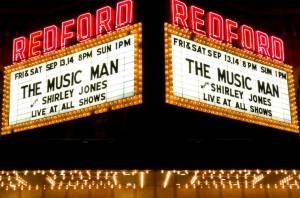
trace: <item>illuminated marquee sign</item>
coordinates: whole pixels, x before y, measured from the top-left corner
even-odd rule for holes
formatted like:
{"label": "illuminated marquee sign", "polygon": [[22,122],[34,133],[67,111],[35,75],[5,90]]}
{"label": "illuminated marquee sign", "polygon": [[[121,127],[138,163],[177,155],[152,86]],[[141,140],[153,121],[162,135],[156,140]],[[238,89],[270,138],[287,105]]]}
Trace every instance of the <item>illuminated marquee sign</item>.
{"label": "illuminated marquee sign", "polygon": [[262,57],[214,40],[202,36],[198,36],[183,29],[169,24],[165,24],[165,47],[166,87],[166,99],[167,103],[191,109],[244,121],[294,132],[298,132],[298,123],[293,75],[291,66],[268,59]]}
{"label": "illuminated marquee sign", "polygon": [[171,20],[173,25],[181,27],[185,29],[189,30],[195,34],[201,36],[205,36],[213,40],[220,42],[224,42],[231,45],[237,43],[237,46],[248,52],[253,52],[267,58],[271,58],[272,59],[280,62],[284,62],[285,57],[284,52],[284,45],[283,40],[275,36],[271,36],[264,32],[257,30],[255,30],[251,27],[247,25],[243,25],[239,26],[237,22],[233,20],[229,19],[225,19],[220,15],[214,12],[207,12],[203,9],[194,5],[188,6],[182,1],[178,0],[171,0]]}
{"label": "illuminated marquee sign", "polygon": [[135,24],[108,34],[48,54],[35,59],[31,59],[9,66],[5,67],[4,86],[3,114],[2,121],[2,134],[6,134],[10,133],[66,121],[74,119],[142,103],[142,51],[141,47],[142,37],[141,33],[142,29],[142,24]]}
{"label": "illuminated marquee sign", "polygon": [[29,39],[23,36],[13,39],[13,63],[19,62],[28,58],[32,58],[44,54],[63,48],[75,42],[83,42],[93,38],[96,36],[102,36],[107,33],[129,26],[133,21],[134,10],[133,9],[134,4],[132,0],[124,0],[117,3],[115,9],[110,6],[105,6],[96,10],[95,14],[89,13],[89,12],[82,14],[75,19],[66,20],[61,23],[61,28],[55,25],[51,25],[30,34]]}

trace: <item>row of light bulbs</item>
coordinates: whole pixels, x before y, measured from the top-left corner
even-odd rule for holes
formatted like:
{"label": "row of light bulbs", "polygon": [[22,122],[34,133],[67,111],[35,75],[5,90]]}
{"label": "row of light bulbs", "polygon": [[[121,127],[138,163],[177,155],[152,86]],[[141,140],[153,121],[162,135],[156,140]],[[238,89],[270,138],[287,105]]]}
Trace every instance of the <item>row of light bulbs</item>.
{"label": "row of light bulbs", "polygon": [[[195,189],[197,188],[220,189],[230,188],[228,189],[252,188],[299,189],[300,185],[300,170],[191,170],[163,170],[159,171],[141,170],[122,170],[118,171],[114,170],[110,171],[106,170],[27,170],[23,171],[0,171],[0,189],[11,190],[45,190],[88,189],[143,189],[145,186],[150,187],[160,187],[164,189],[172,187],[183,189]],[[152,180],[157,180],[154,185]]]}

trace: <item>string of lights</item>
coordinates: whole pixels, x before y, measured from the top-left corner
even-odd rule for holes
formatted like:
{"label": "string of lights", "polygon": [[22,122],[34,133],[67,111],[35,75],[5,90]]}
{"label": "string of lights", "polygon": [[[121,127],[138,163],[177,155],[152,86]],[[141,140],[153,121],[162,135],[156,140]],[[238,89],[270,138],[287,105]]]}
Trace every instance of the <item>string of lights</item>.
{"label": "string of lights", "polygon": [[22,171],[0,171],[0,190],[10,190],[14,191],[19,190],[62,190],[111,189],[143,189],[149,187],[158,187],[164,189],[175,187],[175,188],[188,189],[255,189],[271,188],[278,189],[299,189],[300,177],[300,170],[163,170],[159,171],[145,170],[26,170]]}

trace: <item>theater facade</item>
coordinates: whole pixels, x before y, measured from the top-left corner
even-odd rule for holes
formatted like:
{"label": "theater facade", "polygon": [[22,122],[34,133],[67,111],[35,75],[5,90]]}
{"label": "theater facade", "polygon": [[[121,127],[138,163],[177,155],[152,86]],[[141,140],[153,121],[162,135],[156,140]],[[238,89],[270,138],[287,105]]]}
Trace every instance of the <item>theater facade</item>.
{"label": "theater facade", "polygon": [[299,28],[297,4],[280,2],[265,4],[255,2],[176,0],[167,0],[160,3],[140,0],[88,1],[43,2],[13,0],[0,11],[1,23],[0,44],[2,49],[0,74],[1,80],[0,197],[22,198],[33,197],[40,198],[62,197],[94,198],[99,197],[117,198],[138,197],[157,198],[161,197],[228,198],[277,197],[295,198],[300,196],[300,161],[297,153],[300,148],[299,129],[299,46]]}

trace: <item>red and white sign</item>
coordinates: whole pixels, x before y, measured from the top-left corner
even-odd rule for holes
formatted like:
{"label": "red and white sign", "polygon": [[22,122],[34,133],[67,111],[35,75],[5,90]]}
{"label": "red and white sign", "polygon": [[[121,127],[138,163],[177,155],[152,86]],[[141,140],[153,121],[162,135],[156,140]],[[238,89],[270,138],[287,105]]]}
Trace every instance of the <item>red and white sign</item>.
{"label": "red and white sign", "polygon": [[251,27],[247,25],[239,25],[236,21],[229,19],[225,19],[220,15],[214,12],[207,12],[203,9],[194,5],[188,6],[183,1],[177,0],[171,0],[171,16],[172,24],[190,30],[194,33],[198,35],[205,36],[212,39],[216,41],[223,42],[230,44],[230,45],[235,44],[244,50],[258,54],[264,57],[273,59],[280,62],[284,62],[285,58],[284,49],[284,42],[279,38],[258,30],[255,30]]}
{"label": "red and white sign", "polygon": [[83,42],[96,36],[100,36],[115,30],[129,26],[133,21],[134,10],[133,9],[134,4],[132,0],[124,0],[117,3],[115,9],[109,6],[105,6],[99,9],[93,14],[88,12],[80,15],[75,19],[70,19],[62,22],[61,26],[51,25],[37,31],[31,33],[29,37],[21,36],[13,40],[13,54],[12,58],[14,63],[54,51],[65,47],[75,42]]}

